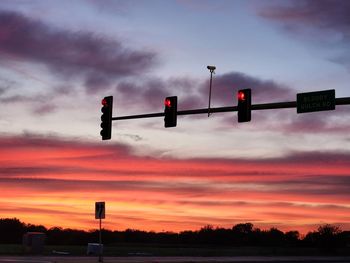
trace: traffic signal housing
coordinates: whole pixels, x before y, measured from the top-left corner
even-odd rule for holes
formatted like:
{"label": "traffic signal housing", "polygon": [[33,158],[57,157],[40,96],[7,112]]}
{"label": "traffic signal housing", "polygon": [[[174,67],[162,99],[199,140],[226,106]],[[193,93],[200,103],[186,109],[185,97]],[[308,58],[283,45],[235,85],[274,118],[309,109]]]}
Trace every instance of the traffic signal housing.
{"label": "traffic signal housing", "polygon": [[165,108],[164,109],[164,116],[165,114],[164,121],[164,126],[165,128],[172,127],[176,127],[177,123],[177,96],[174,96],[170,97],[166,97],[164,101]]}
{"label": "traffic signal housing", "polygon": [[113,98],[113,97],[114,96],[107,96],[109,97],[104,97],[101,102],[102,104],[101,113],[102,111],[101,120],[101,126],[102,130],[100,132],[101,137],[102,135],[102,140],[107,140],[111,139],[112,119]]}
{"label": "traffic signal housing", "polygon": [[247,122],[251,121],[251,89],[242,89],[244,90],[239,90],[237,94],[238,100],[237,110],[238,112],[238,122]]}

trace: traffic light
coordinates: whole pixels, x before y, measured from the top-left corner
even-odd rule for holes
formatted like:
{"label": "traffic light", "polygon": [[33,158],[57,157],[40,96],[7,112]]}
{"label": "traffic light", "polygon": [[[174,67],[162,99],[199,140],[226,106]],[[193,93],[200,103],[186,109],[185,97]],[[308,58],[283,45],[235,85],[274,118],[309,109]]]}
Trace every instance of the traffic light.
{"label": "traffic light", "polygon": [[168,128],[169,127],[176,127],[177,123],[177,96],[173,96],[171,97],[166,97],[164,103],[165,107],[164,112],[165,115],[164,120],[164,127]]}
{"label": "traffic light", "polygon": [[251,121],[251,89],[242,89],[244,90],[239,90],[237,94],[238,100],[237,111],[238,109],[238,122],[247,122]]}
{"label": "traffic light", "polygon": [[104,97],[101,102],[102,104],[101,113],[102,111],[101,120],[101,125],[102,131],[101,129],[100,135],[102,136],[102,140],[107,140],[111,139],[112,118],[112,117],[113,97],[114,96],[107,96],[109,97]]}

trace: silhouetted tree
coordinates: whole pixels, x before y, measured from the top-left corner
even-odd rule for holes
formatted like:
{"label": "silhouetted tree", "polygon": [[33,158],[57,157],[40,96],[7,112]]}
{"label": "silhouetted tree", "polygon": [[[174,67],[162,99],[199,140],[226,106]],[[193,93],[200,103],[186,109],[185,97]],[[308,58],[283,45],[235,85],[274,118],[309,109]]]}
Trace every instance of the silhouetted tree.
{"label": "silhouetted tree", "polygon": [[233,237],[232,240],[233,242],[232,243],[237,246],[252,245],[252,240],[253,234],[252,236],[253,230],[253,224],[249,223],[246,223],[242,224],[238,224],[232,227],[232,233]]}
{"label": "silhouetted tree", "polygon": [[210,244],[214,243],[212,241],[214,229],[215,228],[211,225],[207,225],[203,227],[202,227],[198,233],[198,241],[201,243],[206,244]]}
{"label": "silhouetted tree", "polygon": [[26,226],[26,232],[39,232],[46,233],[47,231],[46,227],[42,225],[38,225],[28,224]]}
{"label": "silhouetted tree", "polygon": [[313,232],[308,232],[302,241],[303,245],[304,246],[309,247],[313,247],[317,246],[317,245],[319,238],[319,233],[315,231],[311,231]]}
{"label": "silhouetted tree", "polygon": [[265,237],[264,238],[267,245],[272,246],[283,246],[285,243],[284,233],[276,228],[272,228],[268,231],[265,231],[264,234]]}
{"label": "silhouetted tree", "polygon": [[197,238],[197,233],[192,231],[184,231],[179,234],[180,243],[185,244],[193,244],[198,243]]}
{"label": "silhouetted tree", "polygon": [[55,228],[51,228],[46,232],[47,236],[47,244],[54,245],[85,245],[89,242],[91,238],[89,238],[90,234],[88,232],[81,230],[68,229],[64,229],[57,227],[53,227]]}
{"label": "silhouetted tree", "polygon": [[326,252],[334,252],[334,248],[338,247],[340,242],[339,235],[341,231],[339,227],[328,224],[327,224],[320,226],[318,229],[318,236],[319,238],[318,243],[321,248]]}
{"label": "silhouetted tree", "polygon": [[238,224],[232,227],[233,232],[235,233],[250,234],[253,230],[253,224],[251,223],[240,223],[242,224]]}
{"label": "silhouetted tree", "polygon": [[[300,235],[298,231],[291,231],[284,233],[276,228],[272,228],[268,230],[261,230],[255,227],[250,223],[242,223],[234,226],[230,229],[220,228],[215,228],[211,225],[207,225],[196,231],[185,231],[178,233],[169,232],[139,231],[141,230],[128,229],[124,231],[113,231],[102,229],[103,244],[121,243],[146,243],[169,244],[192,245],[202,244],[207,245],[244,246],[297,246],[318,247],[327,252],[335,252],[337,247],[345,247],[350,245],[350,231],[343,232],[339,227],[328,224],[320,226],[316,231],[310,232],[301,240]],[[10,219],[0,219],[0,243],[21,243],[24,232],[44,232],[47,236],[47,244],[54,245],[85,245],[90,242],[98,242],[99,230],[86,231],[71,229],[63,229],[59,227],[55,227],[48,229],[41,225],[24,224],[15,218]]]}
{"label": "silhouetted tree", "polygon": [[13,244],[17,244],[22,242],[22,238],[24,233],[26,232],[26,225],[16,218],[8,219],[9,218],[5,219],[0,219],[0,243],[5,244],[3,243]]}
{"label": "silhouetted tree", "polygon": [[285,236],[285,239],[286,245],[291,246],[295,246],[299,245],[300,237],[300,233],[297,231],[290,231],[286,232],[284,236]]}
{"label": "silhouetted tree", "polygon": [[338,244],[342,247],[350,247],[350,231],[344,231],[340,233],[339,234],[339,240],[340,244]]}

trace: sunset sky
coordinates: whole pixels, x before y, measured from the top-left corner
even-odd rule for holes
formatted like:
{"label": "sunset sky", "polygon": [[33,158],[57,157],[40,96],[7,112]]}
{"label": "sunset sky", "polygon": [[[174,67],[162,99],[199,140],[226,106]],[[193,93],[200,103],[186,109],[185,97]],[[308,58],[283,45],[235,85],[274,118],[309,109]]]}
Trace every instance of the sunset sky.
{"label": "sunset sky", "polygon": [[250,222],[264,230],[274,226],[284,231],[295,230],[306,233],[325,223],[335,224],[345,230],[350,230],[350,105],[336,106],[336,110],[299,114],[293,109],[253,111],[251,123],[237,123],[237,112],[179,116],[176,128],[164,128],[163,118],[114,121],[111,141],[102,141],[100,134],[101,98],[114,95],[113,116],[163,112],[163,99],[168,96],[178,96],[178,110],[206,108],[208,104],[209,81],[210,73],[205,66],[214,65],[218,68],[213,76],[212,107],[235,106],[237,89],[252,88],[252,104],[273,102],[296,101],[296,93],[336,89],[336,97],[350,97],[350,2],[346,0],[297,0],[293,1],[257,0],[182,0],[149,0],[145,1],[91,0],[0,0],[0,218],[17,218],[26,223],[84,229],[98,228],[98,222],[94,218],[95,201],[106,201],[106,218],[103,222],[104,227],[117,230],[132,229],[163,231],[196,230],[208,224],[227,228],[239,223]]}

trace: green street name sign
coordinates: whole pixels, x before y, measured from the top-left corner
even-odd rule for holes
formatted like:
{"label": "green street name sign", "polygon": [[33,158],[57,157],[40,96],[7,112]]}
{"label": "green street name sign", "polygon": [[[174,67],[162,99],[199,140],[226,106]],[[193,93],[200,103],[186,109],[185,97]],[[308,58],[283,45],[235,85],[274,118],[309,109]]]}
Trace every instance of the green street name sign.
{"label": "green street name sign", "polygon": [[298,93],[297,96],[297,113],[303,113],[319,111],[335,110],[335,91],[334,89],[332,90],[328,90],[312,92],[304,93]]}

